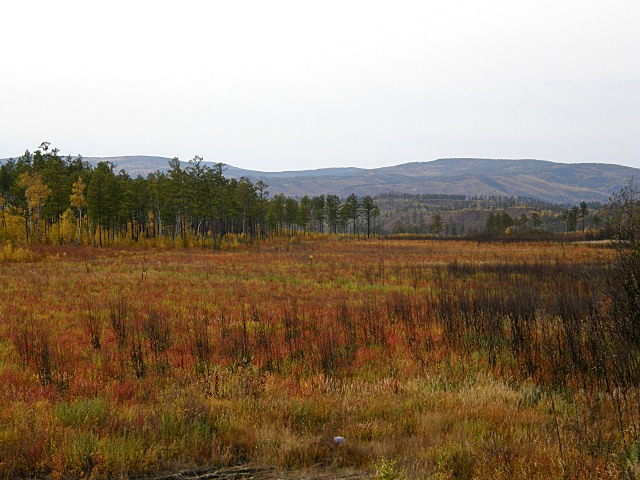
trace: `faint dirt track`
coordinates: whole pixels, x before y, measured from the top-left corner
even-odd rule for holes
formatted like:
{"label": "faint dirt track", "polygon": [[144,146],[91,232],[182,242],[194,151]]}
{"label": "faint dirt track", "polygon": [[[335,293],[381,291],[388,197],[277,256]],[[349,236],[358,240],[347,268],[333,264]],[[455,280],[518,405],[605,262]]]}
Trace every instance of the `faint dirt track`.
{"label": "faint dirt track", "polygon": [[320,469],[310,470],[279,470],[268,467],[258,467],[241,466],[237,467],[213,468],[208,469],[186,470],[174,473],[150,477],[141,477],[145,480],[232,480],[357,480],[372,479],[371,475],[365,472],[348,470],[324,470]]}

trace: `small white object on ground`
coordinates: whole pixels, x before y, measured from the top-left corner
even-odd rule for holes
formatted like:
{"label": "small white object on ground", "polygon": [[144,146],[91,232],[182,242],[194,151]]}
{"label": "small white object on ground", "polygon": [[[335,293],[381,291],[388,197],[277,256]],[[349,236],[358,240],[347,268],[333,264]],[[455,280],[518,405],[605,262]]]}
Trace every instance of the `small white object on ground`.
{"label": "small white object on ground", "polygon": [[345,438],[342,436],[335,436],[333,440],[335,445],[340,445],[344,443],[345,442]]}

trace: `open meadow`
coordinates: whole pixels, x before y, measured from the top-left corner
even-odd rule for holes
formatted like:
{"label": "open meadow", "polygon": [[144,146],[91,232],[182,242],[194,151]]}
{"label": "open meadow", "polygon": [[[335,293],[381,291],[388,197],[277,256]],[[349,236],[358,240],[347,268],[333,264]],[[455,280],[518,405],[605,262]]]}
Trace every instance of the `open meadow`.
{"label": "open meadow", "polygon": [[[121,478],[206,466],[252,465],[288,469],[354,469],[381,478],[621,478],[640,474],[638,358],[625,343],[628,338],[615,295],[614,249],[586,244],[332,238],[276,238],[250,247],[217,251],[198,248],[100,248],[84,246],[44,247],[3,254],[0,276],[0,477]],[[344,436],[344,444],[334,444],[334,436]]]}

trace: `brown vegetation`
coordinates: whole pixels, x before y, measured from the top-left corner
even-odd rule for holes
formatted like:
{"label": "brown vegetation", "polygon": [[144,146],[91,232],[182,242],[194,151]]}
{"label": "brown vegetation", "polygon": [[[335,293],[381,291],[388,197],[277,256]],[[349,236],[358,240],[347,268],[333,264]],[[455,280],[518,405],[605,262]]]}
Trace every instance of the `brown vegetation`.
{"label": "brown vegetation", "polygon": [[[214,252],[200,249],[93,249],[81,246],[44,247],[11,263],[0,263],[0,385],[0,475],[7,477],[42,475],[54,477],[124,477],[197,466],[252,464],[281,468],[350,467],[396,473],[407,478],[474,478],[622,477],[640,472],[638,358],[633,330],[617,312],[621,301],[615,294],[614,250],[587,245],[333,239],[307,240],[276,238],[247,250]],[[335,435],[346,437],[343,445],[332,443]]]}

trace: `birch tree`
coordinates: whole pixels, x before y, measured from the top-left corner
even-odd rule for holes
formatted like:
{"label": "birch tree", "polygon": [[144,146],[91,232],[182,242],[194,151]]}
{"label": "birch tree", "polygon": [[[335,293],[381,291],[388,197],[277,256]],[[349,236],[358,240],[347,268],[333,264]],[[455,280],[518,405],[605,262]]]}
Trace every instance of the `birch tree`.
{"label": "birch tree", "polygon": [[27,210],[29,221],[30,242],[33,243],[33,226],[35,222],[38,242],[40,239],[40,225],[41,213],[47,199],[51,194],[51,189],[43,183],[42,179],[39,173],[25,173],[20,175],[18,182],[21,187],[25,188],[25,198],[27,202]]}
{"label": "birch tree", "polygon": [[87,205],[85,194],[86,186],[84,182],[82,177],[80,176],[77,181],[73,183],[72,188],[72,192],[70,196],[70,204],[72,208],[76,210],[78,219],[77,226],[77,244],[79,245],[81,241],[81,229],[83,208]]}

